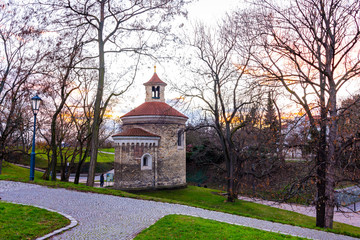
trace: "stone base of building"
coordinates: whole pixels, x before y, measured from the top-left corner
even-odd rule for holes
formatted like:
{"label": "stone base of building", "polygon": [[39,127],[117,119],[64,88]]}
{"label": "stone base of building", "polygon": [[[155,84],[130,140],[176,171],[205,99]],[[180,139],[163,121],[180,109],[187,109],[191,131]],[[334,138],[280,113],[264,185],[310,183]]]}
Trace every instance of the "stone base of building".
{"label": "stone base of building", "polygon": [[187,187],[187,183],[181,183],[183,184],[167,185],[161,185],[153,186],[155,185],[149,186],[114,186],[114,188],[118,190],[131,191],[131,192],[134,191],[151,190],[159,190],[168,189],[166,190],[172,189],[176,189],[185,188]]}

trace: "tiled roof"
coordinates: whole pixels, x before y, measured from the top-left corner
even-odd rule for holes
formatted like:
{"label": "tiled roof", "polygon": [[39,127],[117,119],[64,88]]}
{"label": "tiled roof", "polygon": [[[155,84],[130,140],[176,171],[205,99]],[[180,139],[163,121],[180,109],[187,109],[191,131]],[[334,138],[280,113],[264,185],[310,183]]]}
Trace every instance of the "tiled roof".
{"label": "tiled roof", "polygon": [[161,85],[166,86],[167,84],[160,79],[156,73],[154,73],[154,74],[150,80],[148,82],[144,83],[145,86],[152,85]]}
{"label": "tiled roof", "polygon": [[124,115],[121,117],[136,116],[147,116],[151,115],[164,116],[171,116],[182,117],[187,119],[188,117],[181,113],[176,110],[169,105],[163,102],[146,102]]}
{"label": "tiled roof", "polygon": [[160,137],[160,136],[150,133],[140,128],[132,128],[130,129],[129,129],[123,132],[113,135],[114,136],[138,136],[155,137]]}

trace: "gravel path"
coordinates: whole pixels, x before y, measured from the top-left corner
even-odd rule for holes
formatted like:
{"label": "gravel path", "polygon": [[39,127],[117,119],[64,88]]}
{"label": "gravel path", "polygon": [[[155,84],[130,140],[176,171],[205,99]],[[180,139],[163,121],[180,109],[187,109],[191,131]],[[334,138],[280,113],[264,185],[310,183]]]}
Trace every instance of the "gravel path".
{"label": "gravel path", "polygon": [[[308,206],[293,204],[283,203],[279,203],[260,199],[244,197],[240,197],[239,199],[243,200],[257,203],[269,206],[286,210],[300,213],[306,215],[314,217],[316,216],[316,213],[315,206]],[[345,207],[340,207],[339,210],[334,212],[334,221],[343,223],[355,226],[360,227],[360,211],[358,212],[354,212],[350,209]],[[356,204],[359,205],[359,210],[360,208],[360,202]]]}
{"label": "gravel path", "polygon": [[159,219],[165,215],[172,214],[180,214],[196,216],[239,225],[247,226],[260,229],[316,239],[339,239],[346,240],[355,238],[319,231],[265,221],[195,208],[176,204],[163,203],[125,198],[99,194],[71,191],[64,189],[54,189],[36,185],[16,182],[4,181],[0,181],[0,195],[2,200],[20,203],[36,205],[59,211],[72,216],[79,222],[78,226],[52,238],[53,239],[131,239],[144,229],[155,223]]}

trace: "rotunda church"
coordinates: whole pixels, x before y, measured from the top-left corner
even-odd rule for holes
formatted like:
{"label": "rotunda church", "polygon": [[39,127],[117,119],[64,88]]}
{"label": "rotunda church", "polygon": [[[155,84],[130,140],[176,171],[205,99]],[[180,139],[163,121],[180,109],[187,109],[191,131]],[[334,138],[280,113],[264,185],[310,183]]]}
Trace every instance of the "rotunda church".
{"label": "rotunda church", "polygon": [[154,74],[150,80],[144,84],[146,92],[145,102],[136,108],[121,117],[123,125],[122,132],[112,136],[115,143],[114,184],[114,188],[127,190],[169,188],[186,186],[186,151],[185,144],[186,138],[184,130],[187,117],[166,103],[164,94],[166,85],[158,76],[155,69]]}

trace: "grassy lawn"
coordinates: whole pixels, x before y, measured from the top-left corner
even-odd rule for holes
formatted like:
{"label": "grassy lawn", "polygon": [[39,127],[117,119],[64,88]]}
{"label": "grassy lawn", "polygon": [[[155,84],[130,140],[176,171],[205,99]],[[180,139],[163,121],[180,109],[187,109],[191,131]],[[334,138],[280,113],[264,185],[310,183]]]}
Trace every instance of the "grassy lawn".
{"label": "grassy lawn", "polygon": [[0,201],[0,238],[9,240],[22,239],[34,239],[45,235],[55,230],[63,227],[71,223],[69,220],[63,216],[57,213],[34,207],[9,203],[4,202]]}
{"label": "grassy lawn", "polygon": [[195,217],[180,215],[167,215],[151,226],[140,233],[134,240],[153,239],[182,239],[186,240],[191,239],[240,239],[244,240],[263,239],[270,239],[274,240],[279,239],[305,239],[303,238],[295,237],[282,234],[268,232],[252,228],[234,225]]}
{"label": "grassy lawn", "polygon": [[115,148],[102,148],[98,149],[99,151],[108,152],[115,153]]}
{"label": "grassy lawn", "polygon": [[[315,218],[297,213],[251,202],[238,200],[234,203],[225,202],[226,198],[220,194],[220,191],[206,188],[201,188],[193,186],[186,187],[188,188],[171,190],[151,191],[144,191],[138,192],[139,195],[156,197],[157,198],[173,200],[181,203],[187,205],[218,211],[265,220],[315,229],[321,229],[316,227]],[[336,222],[334,222],[333,229],[328,231],[359,237],[360,237],[360,228],[345,224]]]}
{"label": "grassy lawn", "polygon": [[[117,196],[174,203],[178,203],[201,208],[229,213],[244,216],[271,221],[304,227],[316,229],[315,222],[315,218],[293,212],[245,201],[237,201],[234,203],[227,203],[225,197],[220,194],[220,191],[206,188],[202,188],[191,186],[183,189],[139,192],[137,194],[129,193],[123,191],[106,188],[95,188],[86,186],[83,184],[76,185],[72,183],[46,181],[41,179],[41,173],[35,172],[35,184],[43,185],[51,187],[65,188],[70,190],[74,190],[86,192],[92,192]],[[5,162],[3,164],[3,173],[0,177],[0,180],[8,180],[28,182],[29,176],[29,170],[18,167]],[[334,229],[327,231],[358,237],[360,237],[360,228],[341,223],[334,222]]]}
{"label": "grassy lawn", "polygon": [[[97,165],[96,172],[101,173],[106,172],[114,168],[113,166],[114,162],[114,154],[111,154],[99,152],[98,154],[97,161]],[[42,149],[37,149],[36,152],[36,157],[35,164],[37,168],[46,169],[48,165],[48,161],[47,156],[44,150]],[[30,164],[30,154],[27,158],[26,155],[24,158],[18,159],[18,163],[20,164],[29,166]],[[88,157],[83,165],[83,168],[87,169],[90,161],[90,157]],[[108,148],[110,149],[99,149],[99,151],[112,152],[114,152],[114,149]],[[58,156],[58,171],[60,168],[60,156]],[[75,163],[77,163],[78,159],[77,157]]]}
{"label": "grassy lawn", "polygon": [[144,197],[125,192],[117,190],[105,188],[99,188],[89,187],[84,184],[79,184],[77,185],[73,183],[67,182],[55,181],[47,181],[40,178],[44,174],[35,170],[35,176],[33,182],[29,182],[29,169],[22,168],[7,162],[3,162],[2,174],[0,176],[0,180],[5,180],[16,181],[21,182],[32,183],[45,186],[57,188],[63,188],[71,190],[75,190],[85,192],[91,192],[111,195],[123,197],[127,197],[141,199],[156,200],[160,200],[153,197],[144,196]]}

